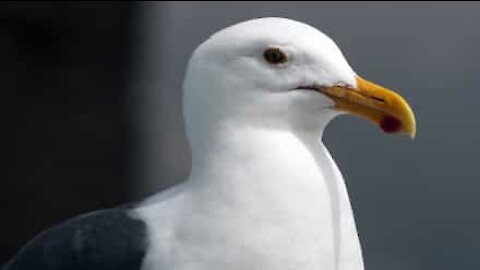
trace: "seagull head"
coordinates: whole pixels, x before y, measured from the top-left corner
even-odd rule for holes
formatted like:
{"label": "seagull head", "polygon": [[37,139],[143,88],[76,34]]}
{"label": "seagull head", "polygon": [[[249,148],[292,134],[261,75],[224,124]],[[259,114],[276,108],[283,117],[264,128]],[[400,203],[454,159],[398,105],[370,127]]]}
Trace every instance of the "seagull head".
{"label": "seagull head", "polygon": [[414,138],[416,130],[415,118],[409,105],[401,96],[390,90],[362,78],[351,68],[341,51],[330,38],[318,30],[306,24],[283,18],[261,18],[240,23],[217,32],[197,48],[190,59],[184,83],[184,114],[187,125],[187,132],[194,130],[202,130],[207,131],[219,125],[229,125],[277,129],[315,133],[321,132],[328,122],[339,114],[348,113],[361,117],[377,125],[387,133],[404,133]]}

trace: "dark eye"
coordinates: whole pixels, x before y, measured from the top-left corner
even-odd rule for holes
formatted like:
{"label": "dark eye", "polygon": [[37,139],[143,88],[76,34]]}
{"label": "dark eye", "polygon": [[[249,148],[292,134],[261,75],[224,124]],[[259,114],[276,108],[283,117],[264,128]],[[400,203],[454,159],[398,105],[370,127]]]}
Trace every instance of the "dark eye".
{"label": "dark eye", "polygon": [[265,59],[268,63],[274,64],[278,64],[283,63],[287,61],[287,57],[286,56],[280,49],[276,48],[269,48],[265,50],[263,55]]}

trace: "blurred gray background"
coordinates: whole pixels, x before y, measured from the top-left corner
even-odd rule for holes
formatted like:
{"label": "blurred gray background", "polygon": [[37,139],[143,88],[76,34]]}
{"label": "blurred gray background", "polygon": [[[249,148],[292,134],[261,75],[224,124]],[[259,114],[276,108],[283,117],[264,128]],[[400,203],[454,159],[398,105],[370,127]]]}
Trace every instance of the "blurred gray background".
{"label": "blurred gray background", "polygon": [[[180,181],[189,173],[189,152],[183,131],[180,102],[181,84],[186,64],[193,49],[214,32],[234,23],[253,18],[269,16],[281,16],[305,22],[323,31],[336,41],[355,70],[364,77],[398,91],[409,101],[416,113],[418,124],[417,138],[413,141],[405,137],[386,136],[370,124],[356,118],[344,116],[333,121],[327,129],[324,140],[345,177],[353,206],[364,254],[366,269],[478,269],[480,265],[480,195],[480,172],[478,168],[480,149],[480,52],[480,4],[463,2],[418,2],[414,3],[366,2],[151,2],[129,5],[126,10],[135,10],[128,39],[130,56],[124,87],[123,101],[117,104],[120,112],[126,111],[125,128],[118,130],[129,135],[128,143],[120,143],[128,157],[116,167],[129,167],[127,174],[122,174],[123,195],[109,201],[103,198],[114,195],[107,188],[94,199],[86,195],[77,197],[77,201],[98,201],[80,208],[75,204],[40,224],[49,225],[80,212],[139,199]],[[11,224],[27,223],[16,212],[10,211]],[[31,214],[34,208],[25,206],[22,211],[24,216]],[[6,189],[19,188],[13,177]],[[46,189],[43,194],[56,195]],[[102,182],[102,175],[98,175],[96,181]],[[31,237],[32,232],[18,239]]]}

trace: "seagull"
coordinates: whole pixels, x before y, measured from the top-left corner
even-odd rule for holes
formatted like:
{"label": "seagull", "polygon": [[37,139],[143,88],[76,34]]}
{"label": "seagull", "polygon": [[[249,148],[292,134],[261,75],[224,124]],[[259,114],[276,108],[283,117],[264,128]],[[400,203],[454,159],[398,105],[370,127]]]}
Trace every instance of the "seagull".
{"label": "seagull", "polygon": [[128,208],[117,208],[98,211],[75,218],[42,232],[29,243],[5,266],[5,270],[28,269],[90,269],[157,270],[292,269],[359,270],[364,268],[361,249],[351,206],[343,177],[322,141],[323,129],[336,116],[349,113],[370,121],[387,133],[402,133],[414,138],[416,131],[415,117],[408,103],[395,92],[368,81],[355,73],[335,43],[320,31],[306,24],[284,18],[260,18],[236,24],[217,32],[197,47],[190,59],[183,84],[183,111],[186,129],[192,152],[192,166],[189,176],[180,184],[152,196]]}

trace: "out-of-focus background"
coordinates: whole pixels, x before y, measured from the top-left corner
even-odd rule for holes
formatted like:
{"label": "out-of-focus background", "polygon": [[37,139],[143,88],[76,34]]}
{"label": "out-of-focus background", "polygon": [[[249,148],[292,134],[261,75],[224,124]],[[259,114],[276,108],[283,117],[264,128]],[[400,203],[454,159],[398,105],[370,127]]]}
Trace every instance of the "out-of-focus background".
{"label": "out-of-focus background", "polygon": [[3,159],[6,163],[1,173],[2,212],[0,257],[2,264],[38,232],[63,220],[85,212],[136,201],[184,179],[189,169],[189,151],[182,128],[180,100],[183,73],[191,51],[212,33],[234,23],[257,17],[282,16],[306,22],[330,35],[343,50],[354,69],[365,77],[397,90],[408,99],[416,112],[418,123],[418,136],[414,141],[395,136],[386,136],[373,126],[355,118],[342,117],[332,122],[324,138],[346,179],[356,217],[367,269],[478,269],[480,265],[480,173],[478,166],[480,151],[480,30],[480,4],[463,2],[418,2],[414,3],[366,2],[92,2],[1,2],[0,7],[0,77],[2,108]]}

